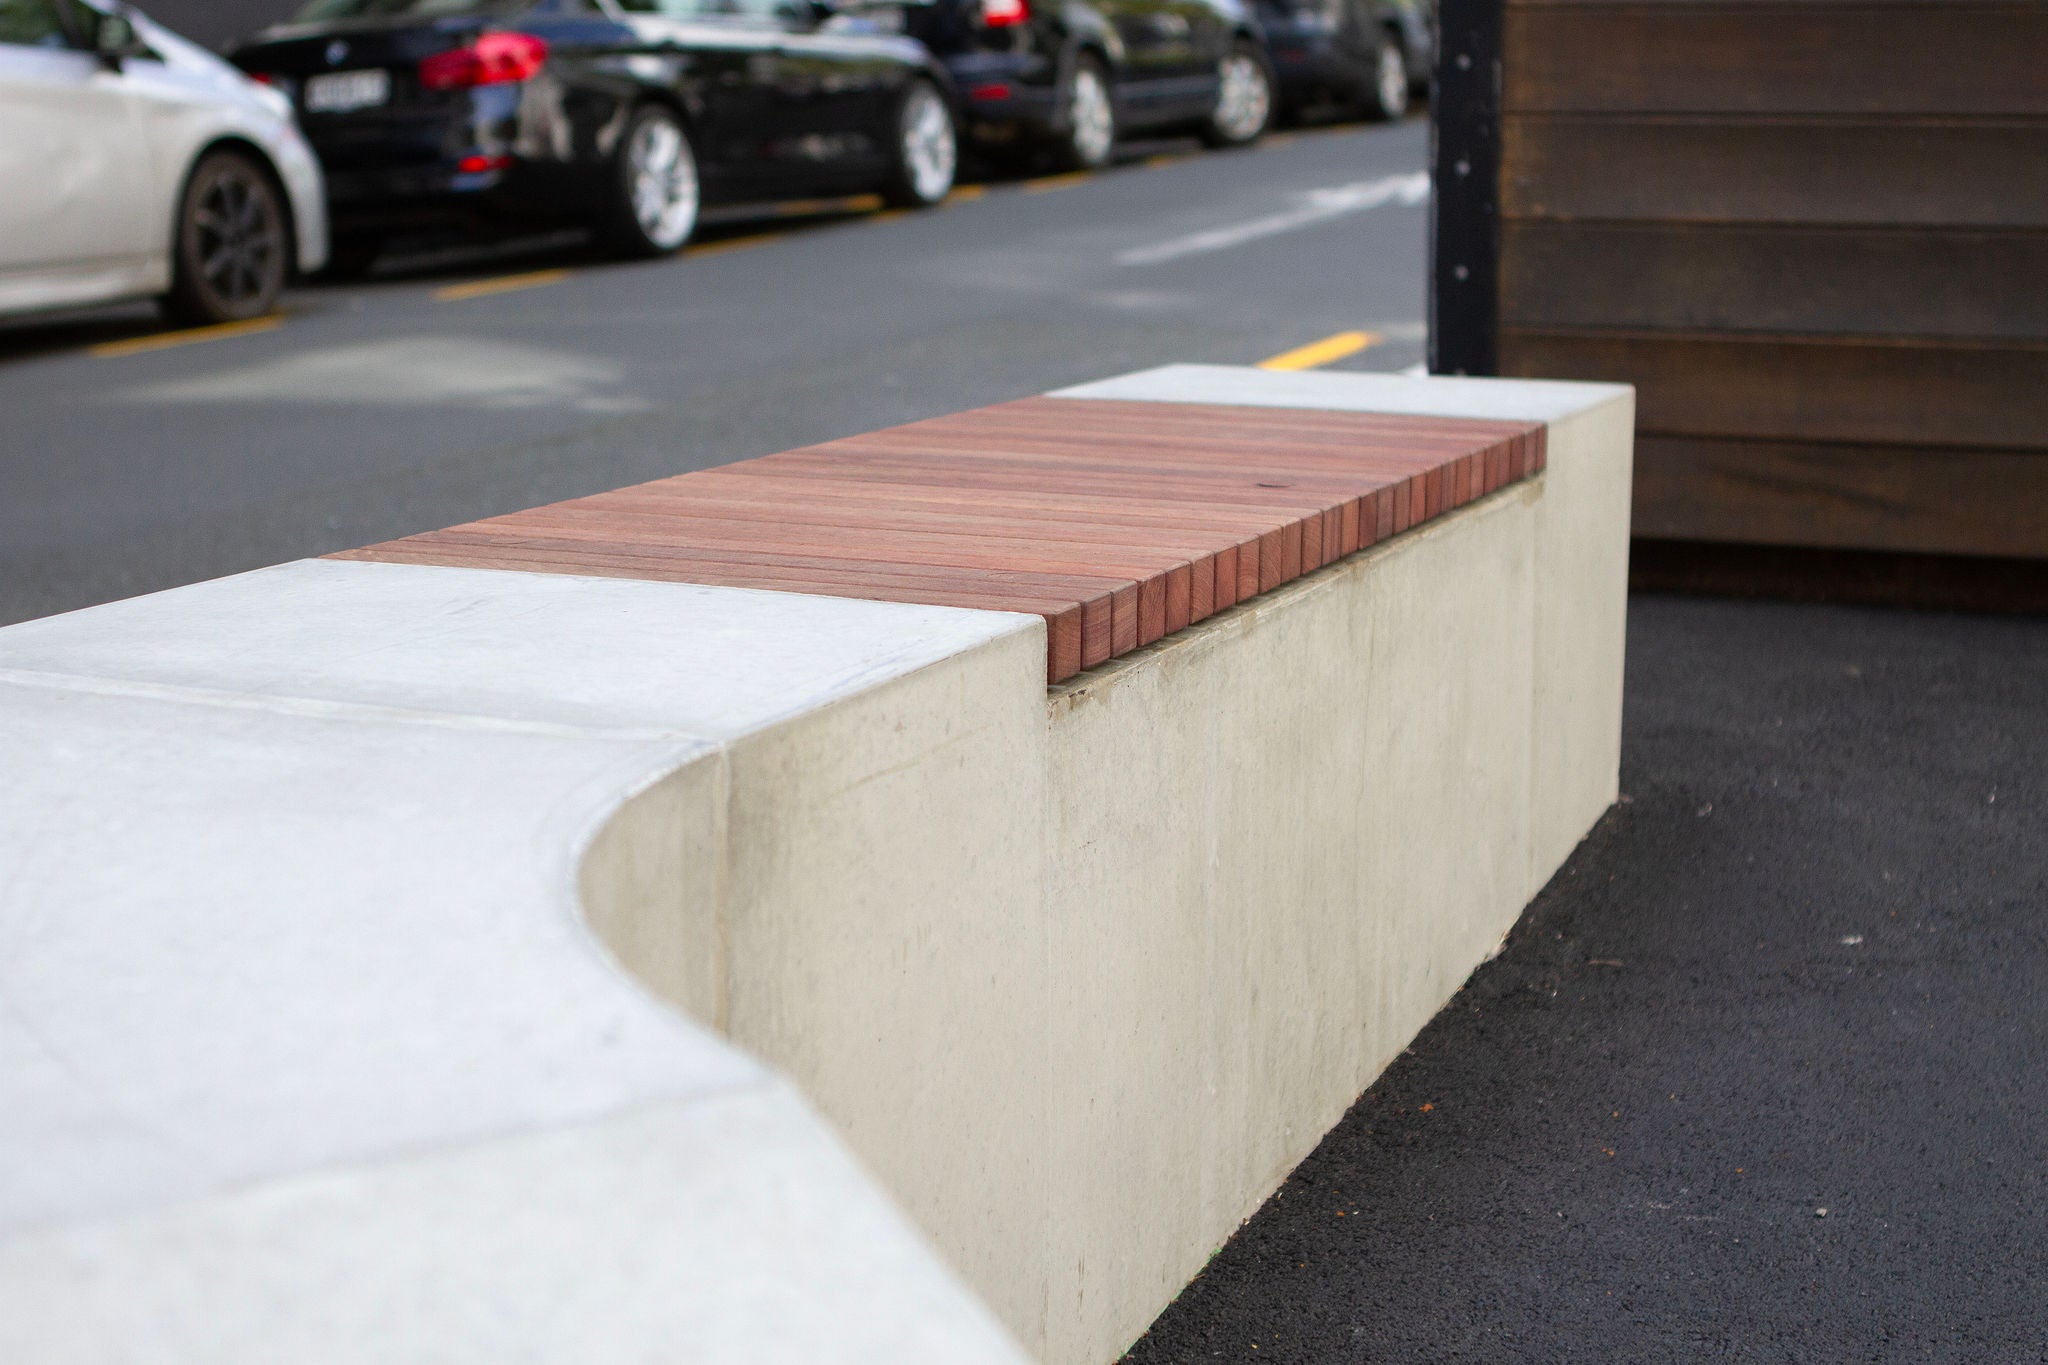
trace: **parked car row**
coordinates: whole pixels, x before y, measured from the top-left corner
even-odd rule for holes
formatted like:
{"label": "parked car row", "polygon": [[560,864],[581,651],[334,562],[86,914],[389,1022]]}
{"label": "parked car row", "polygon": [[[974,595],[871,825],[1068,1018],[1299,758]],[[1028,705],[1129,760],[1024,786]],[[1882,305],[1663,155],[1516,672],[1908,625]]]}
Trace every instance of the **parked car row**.
{"label": "parked car row", "polygon": [[225,63],[114,0],[0,0],[0,313],[157,293],[178,321],[228,321],[269,311],[289,272],[360,273],[394,234],[449,228],[587,226],[621,254],[656,255],[684,245],[704,205],[878,191],[897,206],[936,205],[952,190],[964,140],[992,158],[1046,159],[1075,170],[1106,164],[1124,133],[1190,131],[1216,147],[1254,142],[1282,109],[1331,101],[1398,118],[1432,58],[1425,0],[312,0],[295,17],[232,48]]}

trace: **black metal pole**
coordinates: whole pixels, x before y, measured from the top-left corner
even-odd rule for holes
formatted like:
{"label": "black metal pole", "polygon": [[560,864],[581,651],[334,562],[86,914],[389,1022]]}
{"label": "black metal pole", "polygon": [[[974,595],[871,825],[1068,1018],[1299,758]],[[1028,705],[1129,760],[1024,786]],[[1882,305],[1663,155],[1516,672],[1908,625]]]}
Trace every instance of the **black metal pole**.
{"label": "black metal pole", "polygon": [[1431,373],[1491,375],[1497,373],[1499,176],[1501,155],[1501,78],[1502,0],[1439,0],[1434,86],[1431,95],[1432,143],[1431,249],[1428,356]]}

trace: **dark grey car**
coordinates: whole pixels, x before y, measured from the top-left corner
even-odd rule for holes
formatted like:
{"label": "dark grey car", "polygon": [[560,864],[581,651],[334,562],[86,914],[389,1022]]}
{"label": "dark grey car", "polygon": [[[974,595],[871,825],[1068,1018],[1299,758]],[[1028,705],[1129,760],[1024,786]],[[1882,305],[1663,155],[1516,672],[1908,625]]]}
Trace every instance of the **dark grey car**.
{"label": "dark grey car", "polygon": [[1259,0],[1258,12],[1279,80],[1282,105],[1290,114],[1326,104],[1382,120],[1398,119],[1406,113],[1411,92],[1426,87],[1434,57],[1433,6],[1425,0]]}

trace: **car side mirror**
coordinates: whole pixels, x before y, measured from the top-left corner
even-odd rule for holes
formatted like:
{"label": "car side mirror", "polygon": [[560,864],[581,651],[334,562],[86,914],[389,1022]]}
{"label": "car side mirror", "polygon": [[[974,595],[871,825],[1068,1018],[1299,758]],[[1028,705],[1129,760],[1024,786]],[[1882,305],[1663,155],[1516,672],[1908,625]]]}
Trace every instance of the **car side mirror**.
{"label": "car side mirror", "polygon": [[149,55],[149,50],[139,35],[130,10],[125,5],[101,16],[93,37],[93,50],[110,70],[119,70],[127,58]]}

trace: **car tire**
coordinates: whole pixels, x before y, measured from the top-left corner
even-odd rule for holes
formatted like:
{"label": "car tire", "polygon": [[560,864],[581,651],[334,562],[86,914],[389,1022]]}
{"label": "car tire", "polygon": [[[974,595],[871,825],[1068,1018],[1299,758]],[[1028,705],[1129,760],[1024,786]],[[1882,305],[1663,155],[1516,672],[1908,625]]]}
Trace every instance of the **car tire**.
{"label": "car tire", "polygon": [[680,117],[664,105],[643,105],[633,113],[620,140],[612,169],[612,199],[600,228],[607,243],[621,255],[644,258],[669,254],[681,248],[694,232],[700,201],[700,188],[693,150]]}
{"label": "car tire", "polygon": [[282,200],[267,169],[245,152],[222,150],[208,153],[195,164],[180,199],[173,246],[172,285],[162,302],[164,312],[172,322],[187,325],[211,325],[246,320],[272,313],[285,284],[289,262],[287,222]]}
{"label": "car tire", "polygon": [[1201,140],[1209,146],[1220,148],[1243,146],[1254,142],[1266,132],[1273,121],[1277,99],[1277,83],[1262,51],[1253,42],[1239,39],[1218,66],[1219,87],[1216,105],[1200,129]]}
{"label": "car tire", "polygon": [[1063,170],[1093,170],[1109,164],[1114,154],[1117,132],[1113,92],[1105,67],[1097,56],[1085,53],[1079,56],[1069,79],[1061,120],[1056,156]]}
{"label": "car tire", "polygon": [[1376,121],[1393,122],[1404,118],[1408,110],[1410,86],[1405,51],[1400,41],[1390,33],[1382,32],[1374,54],[1371,84],[1364,101],[1368,116]]}
{"label": "car tire", "polygon": [[884,199],[894,207],[928,208],[944,201],[952,189],[959,167],[959,144],[953,111],[934,83],[919,77],[909,85],[897,111],[895,148],[890,178],[884,189]]}

